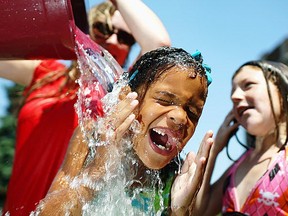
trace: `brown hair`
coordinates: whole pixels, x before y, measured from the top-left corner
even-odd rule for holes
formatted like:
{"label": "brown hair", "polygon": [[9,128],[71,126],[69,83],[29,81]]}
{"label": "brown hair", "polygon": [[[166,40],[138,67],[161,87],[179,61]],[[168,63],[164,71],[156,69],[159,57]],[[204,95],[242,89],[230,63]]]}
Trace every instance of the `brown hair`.
{"label": "brown hair", "polygon": [[[24,100],[26,100],[32,92],[50,83],[62,78],[63,79],[61,85],[54,91],[48,93],[44,95],[45,94],[39,94],[30,99],[31,100],[38,98],[61,97],[65,96],[68,92],[72,93],[72,98],[76,97],[76,91],[78,88],[78,84],[75,82],[76,80],[80,74],[79,70],[77,67],[77,63],[76,61],[72,61],[72,65],[67,68],[61,69],[63,70],[58,70],[52,71],[48,73],[42,78],[38,80],[29,88],[28,88],[24,94]],[[74,69],[75,73],[72,77],[70,73]],[[65,92],[64,88],[66,88]]]}
{"label": "brown hair", "polygon": [[268,84],[268,80],[273,82],[275,84],[279,91],[281,98],[281,108],[282,114],[285,119],[286,135],[286,139],[284,143],[284,145],[286,145],[288,141],[288,87],[288,66],[282,63],[278,62],[269,61],[263,60],[259,60],[261,61],[251,61],[247,62],[238,68],[234,74],[232,78],[233,79],[241,69],[245,66],[255,66],[261,69],[265,78],[267,85],[268,93],[270,101],[270,105],[271,105],[275,122],[277,135],[279,137],[280,133],[279,128],[279,121],[278,123],[273,109],[270,89]]}

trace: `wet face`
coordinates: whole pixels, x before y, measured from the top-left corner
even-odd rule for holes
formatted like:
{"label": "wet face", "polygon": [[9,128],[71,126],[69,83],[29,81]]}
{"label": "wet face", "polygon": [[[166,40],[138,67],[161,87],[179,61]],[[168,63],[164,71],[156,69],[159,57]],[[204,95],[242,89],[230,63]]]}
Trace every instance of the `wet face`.
{"label": "wet face", "polygon": [[[274,130],[275,124],[268,94],[266,82],[263,73],[260,68],[253,66],[244,66],[238,73],[233,80],[232,85],[232,89],[231,98],[233,102],[233,110],[236,120],[251,134],[257,136],[263,136]],[[273,83],[269,81],[269,85],[273,104],[276,116],[279,118],[280,112],[280,100],[278,91],[276,87]]]}
{"label": "wet face", "polygon": [[131,46],[131,40],[133,41],[134,39],[131,34],[131,32],[124,20],[122,16],[120,15],[119,11],[115,11],[113,15],[111,20],[113,28],[114,28],[114,33],[104,35],[102,31],[101,33],[101,27],[103,28],[103,23],[100,23],[100,28],[97,28],[97,24],[93,28],[92,39],[97,43],[103,47],[104,49],[108,50],[110,54],[114,57],[121,66],[123,66],[128,56]]}
{"label": "wet face", "polygon": [[181,69],[174,67],[160,77],[160,79],[155,83],[151,85],[144,98],[142,105],[141,105],[138,119],[143,126],[142,131],[134,140],[135,145],[134,147],[137,154],[143,163],[150,169],[161,169],[171,161],[184,147],[194,133],[197,124],[204,105],[204,96],[207,87],[201,83],[201,77],[191,78],[189,77],[187,69]]}

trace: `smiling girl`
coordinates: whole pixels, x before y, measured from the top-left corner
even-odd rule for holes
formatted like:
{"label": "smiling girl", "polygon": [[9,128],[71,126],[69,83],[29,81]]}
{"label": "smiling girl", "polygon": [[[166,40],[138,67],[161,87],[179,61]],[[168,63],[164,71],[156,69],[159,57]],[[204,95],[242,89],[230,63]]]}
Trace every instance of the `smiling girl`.
{"label": "smiling girl", "polygon": [[[287,95],[288,91],[288,67],[281,63],[266,61],[252,61],[246,63],[239,68],[233,76],[232,83],[231,99],[233,103],[233,109],[227,116],[217,134],[211,153],[203,186],[198,195],[195,215],[215,215],[222,211],[223,215],[274,215],[288,215],[288,162],[287,150],[288,130],[287,126],[288,120],[288,99]],[[210,185],[210,180],[215,161],[218,154],[228,143],[231,136],[235,134],[239,126],[244,127],[248,134],[254,136],[255,140],[253,144],[247,147],[247,151],[223,174],[221,178],[212,185]]]}
{"label": "smiling girl", "polygon": [[119,100],[109,111],[104,118],[99,118],[96,123],[98,130],[93,134],[95,154],[91,154],[91,143],[87,146],[87,141],[79,127],[75,132],[71,140],[69,149],[64,163],[46,197],[38,207],[38,213],[53,215],[68,213],[77,214],[133,215],[170,214],[181,215],[189,212],[189,208],[193,208],[193,200],[201,184],[206,162],[212,143],[212,131],[207,132],[196,157],[193,153],[187,155],[183,165],[179,155],[182,150],[194,133],[205,103],[208,91],[209,72],[203,67],[201,53],[194,57],[182,49],[163,47],[146,53],[136,62],[128,76],[127,85],[122,88],[118,96]]}

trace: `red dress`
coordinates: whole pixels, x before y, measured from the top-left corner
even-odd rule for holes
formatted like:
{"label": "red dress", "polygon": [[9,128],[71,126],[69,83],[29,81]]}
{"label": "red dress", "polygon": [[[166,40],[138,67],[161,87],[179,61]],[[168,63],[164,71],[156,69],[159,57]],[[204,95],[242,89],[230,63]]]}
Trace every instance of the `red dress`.
{"label": "red dress", "polygon": [[[38,203],[46,194],[64,158],[69,141],[75,128],[78,124],[78,118],[74,106],[77,99],[75,96],[77,89],[69,93],[64,97],[50,97],[46,98],[40,97],[35,99],[34,96],[41,94],[46,95],[59,88],[63,76],[61,78],[32,92],[26,101],[19,114],[16,135],[16,145],[15,156],[12,173],[8,187],[6,202],[3,211],[4,215],[8,210],[11,215],[27,215],[34,210]],[[33,80],[31,85],[51,71],[60,70],[65,69],[64,65],[55,60],[42,61],[42,63],[35,69]],[[32,87],[28,86],[26,90]]]}

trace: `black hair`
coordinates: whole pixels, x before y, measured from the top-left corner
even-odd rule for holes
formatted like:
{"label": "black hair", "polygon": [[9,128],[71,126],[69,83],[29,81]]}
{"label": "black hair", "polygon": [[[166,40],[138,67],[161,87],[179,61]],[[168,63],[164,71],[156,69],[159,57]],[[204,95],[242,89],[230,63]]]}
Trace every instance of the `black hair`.
{"label": "black hair", "polygon": [[[176,66],[183,67],[188,69],[192,69],[190,76],[195,77],[199,75],[206,78],[203,79],[204,83],[203,84],[207,85],[207,79],[205,75],[205,69],[202,64],[202,57],[196,59],[189,53],[182,49],[183,48],[167,47],[164,46],[146,53],[134,64],[128,76],[130,81],[129,80],[129,85],[132,91],[137,91],[140,87],[144,87],[143,88],[140,94],[138,91],[139,97],[139,101],[142,100],[146,92],[152,83],[156,82],[161,75],[171,68]],[[204,96],[204,100],[207,96],[208,89]]]}

